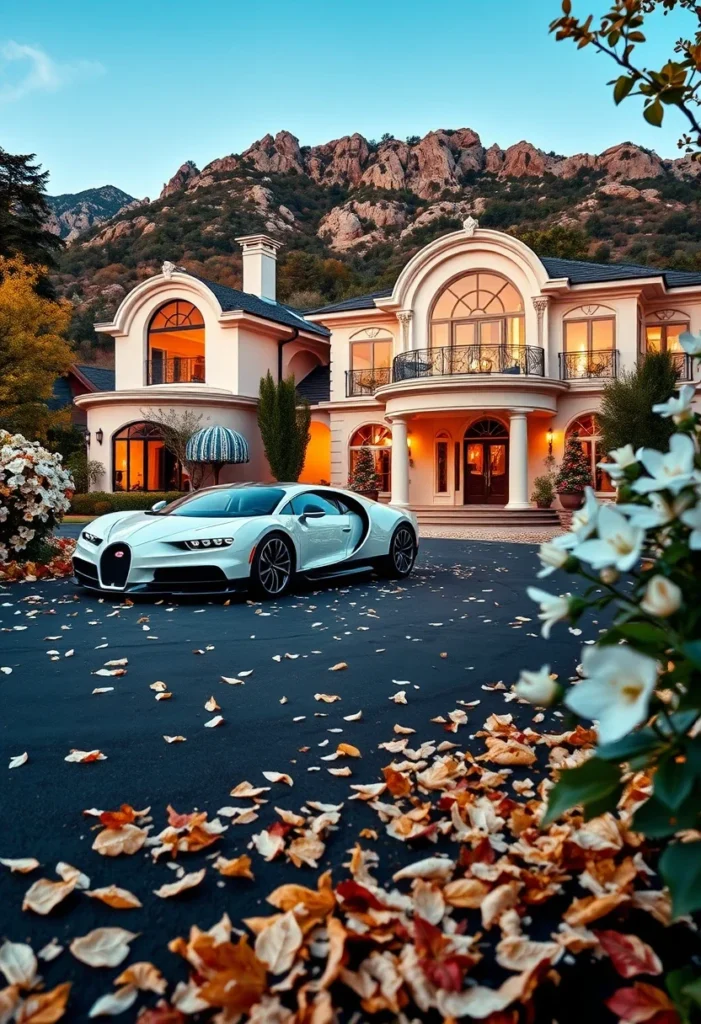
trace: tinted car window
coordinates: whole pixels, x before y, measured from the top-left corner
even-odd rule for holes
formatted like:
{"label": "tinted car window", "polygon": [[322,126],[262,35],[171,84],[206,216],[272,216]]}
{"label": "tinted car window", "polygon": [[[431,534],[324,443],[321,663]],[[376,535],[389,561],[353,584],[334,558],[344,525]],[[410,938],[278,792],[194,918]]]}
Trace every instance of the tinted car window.
{"label": "tinted car window", "polygon": [[237,488],[196,492],[176,500],[155,515],[174,515],[188,517],[242,518],[268,515],[272,513],[284,496],[284,492],[281,488],[255,487]]}
{"label": "tinted car window", "polygon": [[321,511],[330,516],[337,516],[340,514],[338,508],[334,502],[317,494],[309,493],[296,495],[291,502],[293,513],[297,515],[301,515],[310,512]]}

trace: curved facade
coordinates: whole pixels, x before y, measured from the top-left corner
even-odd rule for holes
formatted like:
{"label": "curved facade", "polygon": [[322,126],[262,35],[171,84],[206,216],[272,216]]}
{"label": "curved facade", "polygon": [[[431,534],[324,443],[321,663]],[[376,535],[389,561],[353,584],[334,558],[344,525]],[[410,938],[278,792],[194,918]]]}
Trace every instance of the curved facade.
{"label": "curved facade", "polygon": [[[252,451],[246,479],[270,477],[256,426],[256,399],[261,375],[291,372],[310,383],[299,392],[313,395],[313,441],[303,479],[316,477],[345,486],[360,444],[369,442],[386,499],[420,508],[435,506],[528,509],[533,481],[549,452],[560,458],[567,433],[577,428],[594,467],[600,458],[595,417],[605,382],[636,365],[650,351],[671,351],[681,380],[689,380],[693,369],[677,340],[684,330],[701,331],[701,275],[628,266],[600,265],[539,257],[520,241],[504,233],[483,229],[470,217],[462,228],[425,245],[405,266],[391,290],[336,303],[301,316],[266,295],[223,288],[174,269],[141,283],[125,298],[112,323],[96,327],[116,340],[116,391],[79,397],[76,402],[87,410],[92,438],[99,427],[110,440],[127,424],[148,419],[148,407],[174,407],[203,413],[202,425],[219,423],[244,433]],[[275,243],[254,237],[244,243],[244,281],[274,283]],[[115,472],[108,453],[93,447],[90,456],[106,463],[107,485]],[[594,476],[603,493],[607,485],[600,472]],[[231,478],[240,477],[244,467],[229,469]]]}

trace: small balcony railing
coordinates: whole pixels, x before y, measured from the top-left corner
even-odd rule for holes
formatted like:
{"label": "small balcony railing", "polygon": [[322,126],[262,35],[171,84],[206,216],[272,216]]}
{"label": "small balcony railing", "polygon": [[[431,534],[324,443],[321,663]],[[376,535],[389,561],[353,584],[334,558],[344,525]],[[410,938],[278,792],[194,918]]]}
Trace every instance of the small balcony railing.
{"label": "small balcony railing", "polygon": [[146,377],[147,385],[169,384],[176,383],[205,383],[205,357],[172,357],[174,358],[152,360],[146,361]]}
{"label": "small balcony railing", "polygon": [[689,381],[693,380],[693,360],[691,356],[685,352],[674,351],[669,353],[671,357],[677,376],[680,381]]}
{"label": "small balcony railing", "polygon": [[393,380],[397,382],[417,378],[458,375],[486,375],[494,373],[504,374],[544,376],[544,353],[542,348],[535,346],[508,346],[507,345],[483,345],[440,347],[409,351],[395,356],[393,364]]}
{"label": "small balcony railing", "polygon": [[560,380],[573,380],[611,378],[616,378],[618,369],[618,350],[587,350],[559,353]]}
{"label": "small balcony railing", "polygon": [[346,397],[372,396],[378,388],[389,383],[391,378],[391,372],[389,367],[354,370],[346,371]]}

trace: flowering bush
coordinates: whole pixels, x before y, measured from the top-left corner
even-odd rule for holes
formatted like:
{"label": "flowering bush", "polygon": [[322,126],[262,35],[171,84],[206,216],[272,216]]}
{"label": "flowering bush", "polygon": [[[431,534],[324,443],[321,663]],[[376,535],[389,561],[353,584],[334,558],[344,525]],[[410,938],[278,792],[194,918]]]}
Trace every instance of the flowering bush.
{"label": "flowering bush", "polygon": [[38,443],[29,441],[20,434],[13,435],[0,429],[0,564],[7,562],[12,552],[30,557],[69,508],[73,485],[71,475],[63,468],[61,455],[49,452]]}
{"label": "flowering bush", "polygon": [[579,438],[576,433],[567,438],[562,462],[556,477],[555,486],[558,493],[580,492],[592,484],[590,465],[589,460],[584,452]]}
{"label": "flowering bush", "polygon": [[0,582],[13,582],[24,581],[31,582],[42,579],[55,579],[68,577],[73,575],[72,559],[76,541],[68,538],[51,538],[46,546],[47,551],[40,559],[20,561],[14,560],[0,565]]}
{"label": "flowering bush", "polygon": [[[636,807],[628,824],[630,829],[662,847],[659,870],[671,893],[674,917],[701,910],[701,563],[701,416],[692,409],[695,385],[685,385],[668,401],[652,408],[677,425],[666,453],[627,445],[610,453],[611,462],[600,465],[618,485],[618,505],[600,505],[590,487],[583,508],[574,514],[571,532],[541,547],[542,578],[561,568],[589,584],[581,595],[554,595],[531,586],[529,596],[539,603],[543,635],[548,637],[554,624],[563,619],[575,624],[585,611],[614,611],[612,623],[594,646],[585,647],[576,683],[565,687],[556,682],[546,664],[537,672],[523,672],[515,688],[518,695],[542,707],[559,700],[576,716],[598,721],[598,748],[578,766],[562,772],[550,794],[545,823],[553,821],[574,805],[582,805],[588,819],[616,809],[635,772]],[[687,352],[701,358],[701,339],[687,334],[681,340]]]}

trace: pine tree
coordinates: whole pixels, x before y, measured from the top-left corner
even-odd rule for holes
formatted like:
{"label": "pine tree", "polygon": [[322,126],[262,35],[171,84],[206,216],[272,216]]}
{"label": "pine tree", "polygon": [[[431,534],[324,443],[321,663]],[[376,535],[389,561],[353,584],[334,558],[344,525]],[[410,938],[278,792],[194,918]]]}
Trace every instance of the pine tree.
{"label": "pine tree", "polygon": [[572,434],[567,439],[562,462],[555,481],[557,493],[580,492],[587,486],[592,486],[592,479],[590,462],[582,448],[581,442],[577,434]]}
{"label": "pine tree", "polygon": [[296,482],[301,474],[310,437],[311,412],[308,401],[300,399],[296,392],[294,375],[275,383],[269,370],[267,374],[260,382],[258,412],[258,423],[267,459],[274,477],[277,481]]}
{"label": "pine tree", "polygon": [[51,213],[44,194],[49,173],[41,171],[41,165],[36,163],[34,154],[12,155],[0,147],[0,257],[22,256],[28,263],[52,267],[55,263],[55,254],[63,248],[63,242],[58,236],[47,230],[46,223]]}
{"label": "pine tree", "polygon": [[357,453],[348,486],[353,490],[362,493],[378,491],[380,483],[380,477],[376,471],[373,453],[366,441],[360,448]]}
{"label": "pine tree", "polygon": [[675,427],[671,418],[664,419],[651,411],[654,404],[666,402],[674,393],[678,376],[671,354],[667,352],[648,353],[632,372],[623,373],[620,377],[607,383],[603,392],[600,411],[597,418],[602,439],[601,449],[605,452],[630,444],[636,449],[644,447],[665,451]]}

